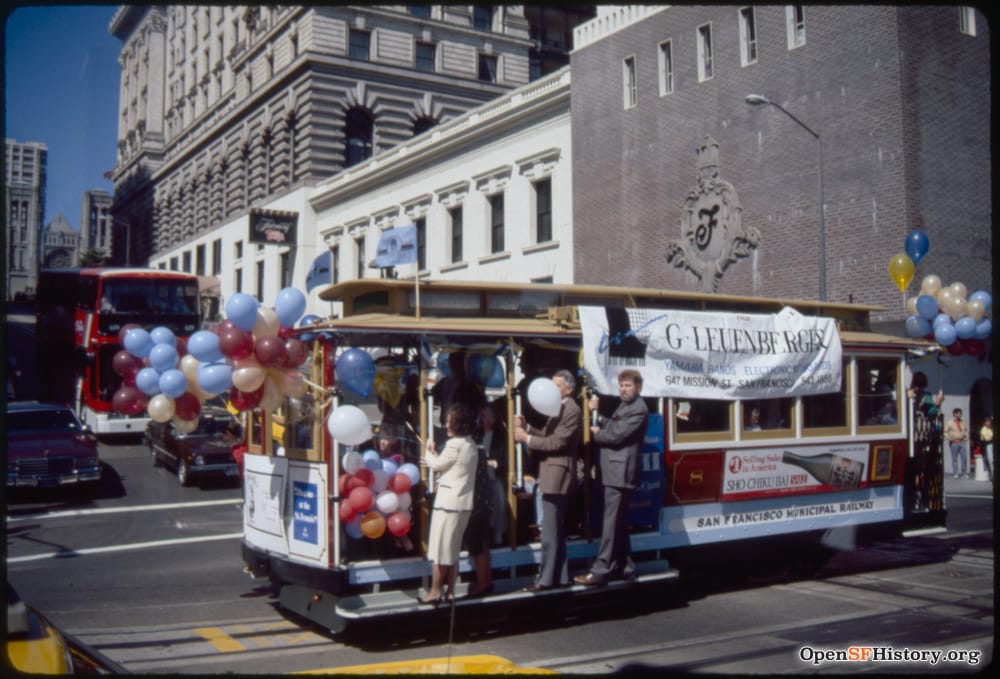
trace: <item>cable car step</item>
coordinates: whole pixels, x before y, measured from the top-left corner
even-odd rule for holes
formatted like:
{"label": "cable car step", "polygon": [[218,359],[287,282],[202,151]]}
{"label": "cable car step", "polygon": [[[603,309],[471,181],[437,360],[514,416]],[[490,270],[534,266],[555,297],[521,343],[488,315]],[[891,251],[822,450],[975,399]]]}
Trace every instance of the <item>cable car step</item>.
{"label": "cable car step", "polygon": [[[609,591],[659,582],[675,580],[679,577],[678,569],[670,568],[666,561],[637,563],[640,571],[635,581],[609,580],[602,588],[575,584],[570,586],[533,592],[524,589],[534,581],[534,576],[529,576],[507,579],[494,579],[494,591],[488,595],[466,598],[471,583],[456,583],[455,607],[519,601],[537,597],[577,595]],[[345,597],[337,601],[336,611],[339,616],[346,619],[367,619],[396,614],[434,610],[435,606],[419,601],[427,592],[422,588],[376,592]],[[436,608],[448,608],[452,602],[443,600]]]}

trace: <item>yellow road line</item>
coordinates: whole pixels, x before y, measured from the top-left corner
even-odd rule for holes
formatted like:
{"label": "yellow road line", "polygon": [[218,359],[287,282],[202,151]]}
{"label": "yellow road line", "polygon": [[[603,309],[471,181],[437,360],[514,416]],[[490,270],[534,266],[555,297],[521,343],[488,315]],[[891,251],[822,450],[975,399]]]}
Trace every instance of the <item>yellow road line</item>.
{"label": "yellow road line", "polygon": [[208,641],[220,652],[237,652],[247,650],[245,646],[218,627],[194,628],[194,632]]}

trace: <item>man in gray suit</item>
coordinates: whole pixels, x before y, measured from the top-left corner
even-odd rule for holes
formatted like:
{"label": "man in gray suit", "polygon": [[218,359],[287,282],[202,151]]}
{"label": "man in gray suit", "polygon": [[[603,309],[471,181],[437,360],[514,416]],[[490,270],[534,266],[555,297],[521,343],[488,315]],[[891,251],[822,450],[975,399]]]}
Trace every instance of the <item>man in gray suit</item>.
{"label": "man in gray suit", "polygon": [[582,426],[581,410],[571,397],[575,387],[575,377],[567,370],[558,370],[552,378],[562,397],[559,416],[548,418],[542,428],[526,425],[523,415],[515,416],[514,437],[516,441],[526,443],[531,453],[539,457],[539,486],[542,494],[541,563],[536,582],[528,587],[527,591],[540,591],[570,584],[566,554],[566,517],[568,496],[574,479]]}
{"label": "man in gray suit", "polygon": [[[604,512],[602,536],[598,554],[589,572],[574,579],[576,583],[589,586],[603,586],[614,571],[620,571],[625,580],[632,581],[636,578],[635,565],[632,559],[627,519],[628,509],[634,490],[640,483],[642,469],[640,452],[647,428],[648,408],[639,394],[643,379],[638,371],[629,369],[620,372],[618,378],[621,401],[611,418],[599,418],[599,426],[591,427],[594,442],[598,446],[602,481],[604,488]],[[596,410],[599,402],[595,396],[590,403],[591,410]]]}

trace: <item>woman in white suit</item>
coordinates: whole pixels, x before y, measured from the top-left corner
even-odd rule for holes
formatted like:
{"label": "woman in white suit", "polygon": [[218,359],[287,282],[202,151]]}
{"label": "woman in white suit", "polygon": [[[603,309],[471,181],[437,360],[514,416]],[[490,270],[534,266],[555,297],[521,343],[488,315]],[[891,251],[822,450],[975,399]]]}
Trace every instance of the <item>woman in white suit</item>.
{"label": "woman in white suit", "polygon": [[440,454],[435,452],[431,441],[428,441],[423,463],[439,475],[430,526],[427,557],[433,562],[432,582],[430,589],[421,602],[437,605],[442,599],[442,587],[447,584],[449,601],[454,598],[454,585],[456,580],[458,559],[463,535],[471,515],[478,450],[473,438],[477,414],[475,410],[463,403],[451,405],[447,413],[446,427],[449,438]]}

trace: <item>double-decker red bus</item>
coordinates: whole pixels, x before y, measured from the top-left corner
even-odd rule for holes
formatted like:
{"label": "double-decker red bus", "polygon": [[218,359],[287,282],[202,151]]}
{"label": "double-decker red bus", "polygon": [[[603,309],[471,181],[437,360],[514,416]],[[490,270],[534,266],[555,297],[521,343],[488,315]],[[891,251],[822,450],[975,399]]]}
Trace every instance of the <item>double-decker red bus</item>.
{"label": "double-decker red bus", "polygon": [[113,411],[112,400],[123,379],[112,368],[113,357],[122,348],[118,334],[125,325],[136,325],[148,329],[159,326],[168,327],[177,337],[186,337],[199,328],[198,278],[193,275],[176,272],[135,268],[82,268],[40,271],[38,286],[36,336],[41,398],[45,400],[72,403],[82,421],[99,434],[142,432],[149,420],[143,416],[128,417]]}
{"label": "double-decker red bus", "polygon": [[[425,441],[438,438],[433,386],[443,355],[466,354],[503,426],[503,462],[498,473],[506,516],[490,552],[494,592],[456,605],[501,605],[522,597],[583,595],[583,585],[540,593],[525,591],[541,558],[529,478],[533,456],[513,440],[513,419],[530,401],[529,378],[568,368],[586,381],[576,394],[586,422],[590,415],[588,391],[600,394],[601,410],[614,410],[617,372],[626,367],[640,370],[650,418],[642,452],[643,476],[630,505],[630,542],[639,570],[638,585],[675,579],[687,560],[738,542],[806,565],[854,542],[917,530],[940,530],[945,521],[939,428],[906,399],[906,371],[918,370],[930,343],[871,331],[871,306],[600,286],[421,281],[419,296],[412,283],[396,280],[345,281],[322,292],[321,298],[342,303],[342,316],[294,330],[295,336],[312,348],[312,359],[300,367],[314,388],[305,398],[288,398],[276,412],[252,412],[244,473],[244,562],[252,576],[269,578],[280,591],[280,605],[336,632],[352,620],[417,612],[431,569],[425,555],[433,482],[427,473],[384,511],[379,502],[362,517],[352,494],[361,472],[352,472],[351,448],[334,439],[328,419],[346,404],[360,409],[378,426],[375,438],[352,449],[368,464],[368,456],[383,456],[381,439],[398,440],[402,460],[417,464]],[[569,499],[567,552],[571,572],[584,573],[597,552],[601,518],[595,454],[585,427],[580,453],[583,480]],[[339,359],[358,348],[377,358],[372,391],[365,397],[340,374]],[[393,507],[406,507],[412,549],[379,528],[380,520],[392,527]],[[463,551],[459,568],[464,580],[474,572],[473,558]],[[610,580],[608,589],[631,583]]]}

